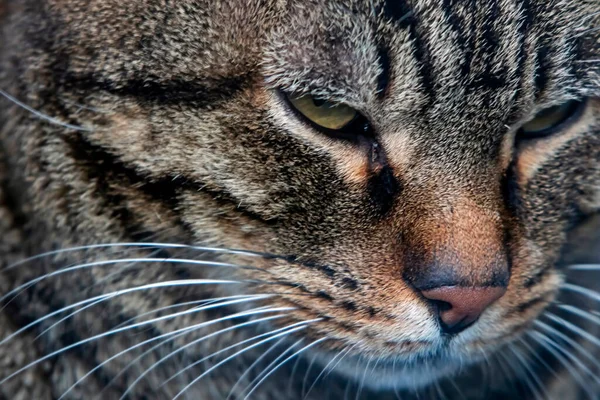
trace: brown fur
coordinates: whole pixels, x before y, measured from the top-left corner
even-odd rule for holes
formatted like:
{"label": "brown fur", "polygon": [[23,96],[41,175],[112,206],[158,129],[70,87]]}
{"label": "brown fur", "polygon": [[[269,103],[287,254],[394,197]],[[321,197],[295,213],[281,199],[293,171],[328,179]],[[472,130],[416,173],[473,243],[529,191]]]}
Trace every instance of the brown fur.
{"label": "brown fur", "polygon": [[[424,0],[396,1],[128,0],[5,0],[0,3],[0,89],[55,121],[47,122],[5,99],[0,99],[0,231],[1,267],[50,250],[93,244],[141,241],[194,244],[258,251],[281,257],[256,257],[172,249],[160,256],[204,258],[250,265],[255,269],[201,268],[158,262],[92,268],[43,280],[9,303],[2,318],[12,322],[5,335],[33,320],[82,299],[124,288],[184,278],[253,280],[243,284],[176,287],[119,296],[62,322],[38,340],[23,335],[13,351],[22,355],[6,369],[8,374],[30,361],[155,308],[197,299],[251,293],[275,293],[269,300],[158,322],[148,330],[103,338],[7,381],[27,381],[25,399],[43,392],[57,398],[88,371],[124,349],[163,333],[261,305],[297,308],[273,323],[218,335],[177,353],[132,388],[131,398],[171,398],[216,360],[192,369],[164,386],[159,385],[176,371],[216,350],[285,324],[320,319],[288,339],[235,387],[243,371],[268,348],[263,346],[225,365],[187,391],[188,398],[225,398],[234,386],[240,393],[268,362],[301,337],[305,344],[327,337],[302,357],[295,375],[291,361],[257,388],[256,398],[303,398],[306,387],[341,349],[350,349],[348,356],[309,393],[312,398],[342,398],[345,392],[393,399],[395,390],[432,392],[438,384],[450,398],[530,397],[533,370],[551,399],[583,391],[569,367],[561,383],[523,346],[523,339],[556,369],[564,367],[527,334],[559,295],[578,307],[593,307],[562,293],[561,284],[571,276],[558,268],[573,227],[600,211],[600,64],[598,0],[439,2]],[[510,278],[506,294],[486,311],[475,325],[450,340],[442,334],[432,308],[413,287],[440,268],[460,286],[488,285]],[[350,142],[326,136],[293,114],[280,91],[311,94],[353,106],[371,122],[375,135]],[[102,366],[69,394],[73,398],[90,398],[113,379],[103,395],[117,398],[157,359],[208,333],[234,324],[231,320],[181,338],[151,353],[122,375],[117,374],[142,352],[141,348]],[[3,293],[41,275],[73,264],[114,258],[147,257],[151,250],[113,247],[47,257],[1,272],[0,287]],[[572,99],[586,99],[585,111],[575,124],[547,139],[515,144],[516,130],[540,110]],[[512,387],[498,376],[505,356],[510,364]],[[597,382],[582,392],[600,393]],[[53,323],[49,321],[33,332],[38,334]],[[517,366],[526,353],[530,364]]]}

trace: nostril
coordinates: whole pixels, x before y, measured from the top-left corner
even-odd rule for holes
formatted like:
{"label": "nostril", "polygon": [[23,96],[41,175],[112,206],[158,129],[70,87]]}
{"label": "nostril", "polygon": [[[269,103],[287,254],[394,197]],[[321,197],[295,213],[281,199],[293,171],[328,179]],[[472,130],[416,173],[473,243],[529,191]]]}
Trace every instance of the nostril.
{"label": "nostril", "polygon": [[429,300],[429,302],[434,308],[438,314],[440,314],[444,312],[449,311],[452,307],[451,303],[445,301],[437,300]]}
{"label": "nostril", "polygon": [[[468,327],[476,321],[471,321],[465,318],[460,320],[452,321],[448,318],[448,314],[452,309],[452,304],[448,302],[444,301],[436,300],[428,300],[438,318],[440,326],[444,334],[455,334],[460,332]],[[442,319],[442,315],[446,317]]]}
{"label": "nostril", "polygon": [[428,300],[433,309],[434,314],[438,317],[439,323],[443,333],[448,334],[452,334],[457,333],[463,330],[460,322],[454,325],[448,325],[440,316],[445,315],[452,309],[452,305],[449,302],[437,300]]}
{"label": "nostril", "polygon": [[449,286],[444,286],[426,290],[424,290],[420,293],[433,305],[440,321],[440,324],[445,333],[457,333],[465,329],[474,323],[485,310],[488,307],[502,296],[506,291],[506,287],[471,287]]}
{"label": "nostril", "polygon": [[465,330],[474,324],[477,320],[479,316],[474,316],[472,317],[466,316],[461,319],[451,321],[448,319],[442,317],[443,313],[439,313],[438,315],[440,327],[443,333],[449,335],[454,335],[459,333]]}

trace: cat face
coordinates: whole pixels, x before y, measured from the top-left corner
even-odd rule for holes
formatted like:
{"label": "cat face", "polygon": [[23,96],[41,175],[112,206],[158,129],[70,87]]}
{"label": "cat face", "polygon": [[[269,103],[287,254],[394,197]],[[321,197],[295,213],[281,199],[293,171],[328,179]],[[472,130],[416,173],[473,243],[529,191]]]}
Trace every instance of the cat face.
{"label": "cat face", "polygon": [[[282,287],[276,303],[298,307],[295,318],[322,318],[302,334],[314,339],[328,338],[313,349],[324,364],[342,346],[353,346],[346,360],[378,360],[373,386],[416,386],[452,372],[463,362],[472,362],[519,336],[555,297],[562,278],[555,266],[570,227],[582,217],[600,209],[600,100],[598,30],[597,1],[449,2],[414,1],[179,1],[172,5],[157,1],[48,1],[22,39],[30,43],[31,64],[24,69],[31,102],[45,86],[53,95],[40,101],[37,108],[84,128],[21,145],[44,160],[42,171],[31,167],[25,172],[47,189],[38,195],[38,207],[90,240],[133,237],[133,232],[145,231],[190,242],[261,251],[284,257],[251,262],[265,271],[240,272],[240,277],[276,282]],[[351,377],[356,371],[341,364],[340,370]],[[399,365],[393,375],[388,365]]]}

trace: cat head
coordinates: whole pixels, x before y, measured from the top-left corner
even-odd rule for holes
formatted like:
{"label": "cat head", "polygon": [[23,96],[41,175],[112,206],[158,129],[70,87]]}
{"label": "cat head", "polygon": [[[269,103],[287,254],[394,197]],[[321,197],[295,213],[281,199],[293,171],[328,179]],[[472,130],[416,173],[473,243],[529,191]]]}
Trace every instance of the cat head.
{"label": "cat head", "polygon": [[[246,275],[286,285],[275,303],[298,306],[298,318],[322,318],[302,334],[328,340],[317,345],[324,360],[343,346],[352,346],[348,359],[378,357],[381,373],[369,384],[406,386],[425,383],[518,337],[557,295],[562,274],[555,266],[572,224],[600,209],[600,74],[597,1],[486,1],[482,2],[378,1],[262,1],[48,0],[23,3],[15,43],[28,43],[26,52],[13,52],[11,74],[17,76],[19,95],[30,105],[77,128],[49,125],[23,113],[21,127],[44,126],[17,140],[26,173],[35,183],[36,208],[57,226],[86,241],[131,240],[140,230],[187,241],[282,255],[256,264],[268,272]],[[387,373],[392,362],[399,366],[394,375]]]}

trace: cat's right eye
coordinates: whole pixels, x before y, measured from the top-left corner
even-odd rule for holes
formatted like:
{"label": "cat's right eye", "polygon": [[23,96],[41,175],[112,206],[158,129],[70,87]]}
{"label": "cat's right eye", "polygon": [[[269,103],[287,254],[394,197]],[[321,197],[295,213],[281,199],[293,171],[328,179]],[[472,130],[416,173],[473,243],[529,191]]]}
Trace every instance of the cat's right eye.
{"label": "cat's right eye", "polygon": [[307,119],[318,126],[325,129],[335,131],[342,130],[347,127],[360,116],[358,111],[344,104],[338,103],[334,103],[316,98],[308,94],[299,96],[293,95],[286,95],[287,99],[294,108]]}

